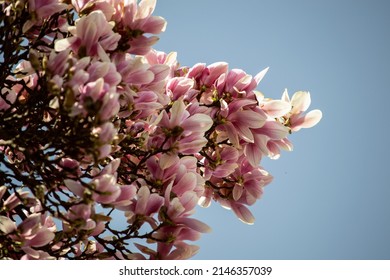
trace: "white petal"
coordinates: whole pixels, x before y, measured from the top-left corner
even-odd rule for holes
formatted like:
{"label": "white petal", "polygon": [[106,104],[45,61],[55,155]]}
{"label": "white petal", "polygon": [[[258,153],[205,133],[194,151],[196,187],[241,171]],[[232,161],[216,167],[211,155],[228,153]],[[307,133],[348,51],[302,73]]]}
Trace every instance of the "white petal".
{"label": "white petal", "polygon": [[266,68],[257,74],[254,78],[257,84],[259,84],[266,74],[269,69],[269,67]]}
{"label": "white petal", "polygon": [[60,52],[66,50],[71,46],[72,42],[71,38],[66,38],[62,39],[56,40],[55,45],[55,51]]}
{"label": "white petal", "polygon": [[301,126],[303,128],[309,128],[315,126],[322,118],[322,112],[319,110],[313,110],[311,111],[305,115],[304,120],[304,121]]}
{"label": "white petal", "polygon": [[293,94],[291,101],[291,105],[293,106],[291,113],[294,114],[298,114],[307,110],[310,105],[311,101],[310,94],[311,93],[303,91],[299,91]]}
{"label": "white petal", "polygon": [[3,234],[8,234],[16,230],[16,226],[15,222],[14,222],[10,219],[9,218],[4,216],[0,216],[0,232],[5,233]]}

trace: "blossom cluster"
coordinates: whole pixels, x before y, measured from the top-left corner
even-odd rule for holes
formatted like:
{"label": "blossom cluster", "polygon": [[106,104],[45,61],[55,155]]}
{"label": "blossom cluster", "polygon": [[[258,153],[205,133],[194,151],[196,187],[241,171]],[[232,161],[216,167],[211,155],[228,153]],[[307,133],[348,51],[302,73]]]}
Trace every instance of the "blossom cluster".
{"label": "blossom cluster", "polygon": [[290,98],[286,89],[280,100],[267,99],[257,88],[268,69],[253,76],[239,69],[229,69],[228,63],[220,62],[209,65],[200,63],[190,67],[179,66],[176,53],[167,54],[151,48],[158,39],[157,35],[165,30],[166,22],[162,17],[152,15],[156,0],[67,0],[22,0],[18,1],[3,1],[2,29],[14,29],[12,35],[2,35],[1,46],[4,51],[4,65],[8,63],[9,67],[3,67],[0,101],[0,168],[4,178],[0,179],[0,258],[25,259],[188,259],[200,249],[191,243],[210,230],[208,225],[192,217],[198,204],[207,208],[213,201],[231,210],[243,223],[254,224],[254,217],[248,207],[261,198],[264,188],[273,178],[260,164],[263,157],[278,159],[282,150],[293,150],[288,134],[316,125],[323,115],[317,109],[306,113],[311,102],[309,92],[298,91]]}

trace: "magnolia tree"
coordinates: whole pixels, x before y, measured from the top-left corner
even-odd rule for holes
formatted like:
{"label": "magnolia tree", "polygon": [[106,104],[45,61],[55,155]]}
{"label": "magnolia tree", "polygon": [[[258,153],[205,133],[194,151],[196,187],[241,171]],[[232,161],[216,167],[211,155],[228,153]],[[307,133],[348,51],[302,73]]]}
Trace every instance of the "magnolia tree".
{"label": "magnolia tree", "polygon": [[278,158],[281,150],[292,150],[292,144],[286,137],[291,133],[314,125],[322,118],[319,109],[304,114],[310,104],[309,92],[298,91],[290,98],[286,90],[280,100],[271,100],[256,90],[267,69],[253,77],[238,69],[229,69],[227,63],[197,64],[191,67],[180,67],[176,59],[176,53],[163,53],[150,48],[158,39],[155,35],[165,30],[166,22],[162,17],[152,15],[156,0],[91,0],[29,0],[1,1],[0,43],[1,49],[0,86],[0,259],[186,259],[195,255],[199,248],[191,243],[210,230],[206,224],[192,217],[197,204],[206,207],[214,202],[232,210],[241,221],[252,225],[254,218],[247,206],[253,205],[262,195],[263,187],[271,182],[272,176],[259,165],[263,157]]}

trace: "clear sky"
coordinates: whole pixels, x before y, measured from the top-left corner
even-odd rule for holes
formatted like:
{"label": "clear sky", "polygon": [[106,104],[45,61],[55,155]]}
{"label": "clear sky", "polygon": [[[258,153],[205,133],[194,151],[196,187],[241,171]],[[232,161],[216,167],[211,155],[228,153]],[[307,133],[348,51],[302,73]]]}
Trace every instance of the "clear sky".
{"label": "clear sky", "polygon": [[169,25],[155,48],[168,52],[177,51],[180,64],[190,66],[199,62],[212,63],[218,61],[228,61],[232,68],[241,68],[253,75],[269,65],[270,69],[259,88],[267,97],[279,98],[286,87],[290,93],[299,90],[309,90],[312,98],[312,109],[322,109],[323,119],[316,127],[291,135],[295,150],[291,153],[285,152],[278,161],[264,160],[262,164],[276,179],[266,187],[264,197],[251,209],[256,217],[255,225],[249,226],[238,221],[233,214],[217,205],[207,209],[198,208],[196,216],[213,227],[213,233],[205,234],[197,244],[202,247],[195,259],[390,259],[390,154],[388,146],[390,94],[389,90],[390,72],[390,1],[363,1],[259,0],[226,1],[222,0],[158,0],[155,14],[165,17]]}

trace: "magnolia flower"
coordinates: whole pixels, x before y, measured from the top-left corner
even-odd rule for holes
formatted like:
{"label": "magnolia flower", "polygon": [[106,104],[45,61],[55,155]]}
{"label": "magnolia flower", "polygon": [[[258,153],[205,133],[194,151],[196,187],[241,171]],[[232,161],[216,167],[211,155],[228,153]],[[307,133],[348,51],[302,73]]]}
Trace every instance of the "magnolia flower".
{"label": "magnolia flower", "polygon": [[26,22],[23,26],[23,31],[24,33],[28,31],[31,27],[37,24],[41,24],[42,20],[49,17],[54,14],[63,10],[67,8],[67,4],[63,3],[59,3],[59,1],[57,0],[28,0],[28,6],[31,17],[31,19]]}
{"label": "magnolia flower", "polygon": [[53,232],[56,231],[56,227],[54,223],[50,217],[46,217],[39,213],[34,213],[30,215],[18,225],[19,232],[15,238],[21,242],[23,247],[41,247],[51,242],[55,236]]}
{"label": "magnolia flower", "polygon": [[253,143],[248,143],[244,145],[244,152],[249,162],[253,166],[257,166],[260,162],[263,155],[275,159],[281,154],[272,149],[274,141],[279,141],[286,138],[289,133],[289,128],[280,123],[273,120],[268,119],[261,128],[255,129],[252,130],[254,141]]}
{"label": "magnolia flower", "polygon": [[290,100],[287,90],[285,90],[282,97],[282,100],[291,104],[292,108],[290,112],[285,116],[286,122],[293,132],[299,131],[302,128],[309,128],[314,126],[321,120],[322,116],[322,112],[319,110],[313,110],[304,115],[304,113],[309,107],[311,102],[310,93],[308,92],[300,91],[296,92]]}
{"label": "magnolia flower", "polygon": [[161,120],[159,125],[166,137],[170,139],[164,146],[164,148],[173,148],[184,154],[192,154],[197,152],[207,143],[207,139],[204,138],[204,133],[211,127],[213,123],[211,119],[208,115],[199,113],[191,116],[182,100],[178,100],[173,103],[169,116],[166,111],[162,111]]}
{"label": "magnolia flower", "polygon": [[80,197],[88,196],[92,193],[92,199],[100,203],[105,204],[109,204],[116,201],[116,200],[121,194],[121,189],[117,183],[117,178],[113,175],[106,174],[99,176],[95,177],[89,184],[85,184],[86,186],[79,182],[71,179],[64,180],[64,183],[68,189],[72,191],[76,195]]}
{"label": "magnolia flower", "polygon": [[233,147],[229,146],[223,147],[216,147],[216,150],[212,152],[212,154],[208,156],[205,160],[205,179],[210,179],[211,176],[222,178],[226,177],[230,174],[234,172],[234,171],[238,166],[237,162],[240,154],[240,151]]}
{"label": "magnolia flower", "polygon": [[166,21],[161,17],[151,15],[154,10],[156,4],[156,0],[142,0],[138,5],[136,0],[128,0],[124,1],[114,0],[114,5],[115,11],[112,19],[117,22],[119,31],[125,44],[128,44],[128,52],[134,54],[145,54],[150,51],[150,47],[157,42],[158,38],[157,36],[145,37],[145,33],[157,34],[164,31],[166,26]]}
{"label": "magnolia flower", "polygon": [[128,209],[125,214],[129,223],[133,224],[134,223],[141,223],[146,222],[150,224],[154,228],[157,226],[156,221],[152,216],[157,213],[160,209],[164,202],[164,198],[159,195],[160,194],[155,193],[151,193],[147,186],[142,186],[138,191],[136,197],[131,205],[126,209]]}
{"label": "magnolia flower", "polygon": [[221,101],[222,107],[220,114],[221,119],[220,124],[216,129],[225,132],[228,138],[233,145],[238,148],[241,146],[240,143],[241,140],[248,143],[254,143],[254,139],[253,130],[260,128],[264,125],[267,119],[266,115],[260,108],[256,106],[256,101],[248,99],[237,99],[228,104],[224,101]]}
{"label": "magnolia flower", "polygon": [[112,31],[114,25],[108,22],[106,18],[102,12],[100,10],[92,12],[86,16],[77,20],[75,26],[69,27],[69,32],[74,36],[68,38],[60,39],[55,42],[55,49],[58,53],[69,48],[80,57],[89,56],[97,56],[106,61],[110,59],[107,56],[106,51],[115,50],[120,39],[120,35]]}

